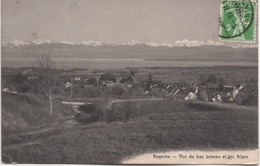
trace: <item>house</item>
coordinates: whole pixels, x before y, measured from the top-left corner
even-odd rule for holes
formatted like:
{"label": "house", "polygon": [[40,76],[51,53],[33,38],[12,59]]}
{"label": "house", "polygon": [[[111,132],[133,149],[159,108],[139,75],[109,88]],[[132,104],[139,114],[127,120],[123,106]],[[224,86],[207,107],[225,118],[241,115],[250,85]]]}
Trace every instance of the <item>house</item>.
{"label": "house", "polygon": [[213,99],[212,97],[212,101],[215,103],[222,103],[223,102],[222,98],[218,93],[216,96],[215,95]]}
{"label": "house", "polygon": [[11,93],[16,94],[18,92],[10,90],[9,88],[5,87],[3,90],[3,92]]}
{"label": "house", "polygon": [[68,88],[72,86],[71,82],[67,81],[69,82],[66,82],[64,86],[66,87],[64,88]]}
{"label": "house", "polygon": [[185,97],[185,101],[192,100],[196,100],[198,96],[192,92],[191,92]]}
{"label": "house", "polygon": [[22,75],[27,81],[32,80],[38,79],[39,75],[36,71],[31,68],[29,69],[28,69],[22,72]]}
{"label": "house", "polygon": [[167,85],[166,89],[168,90],[172,87],[169,83],[169,85]]}
{"label": "house", "polygon": [[151,88],[157,88],[164,89],[165,87],[165,85],[161,82],[163,81],[158,81],[160,80],[156,81],[158,80],[154,81],[151,83]]}
{"label": "house", "polygon": [[10,88],[5,87],[3,90],[3,92],[12,92],[8,89]]}
{"label": "house", "polygon": [[75,81],[80,81],[81,79],[81,78],[77,76],[77,77],[74,78]]}
{"label": "house", "polygon": [[211,90],[217,90],[218,88],[218,86],[214,84],[210,83],[208,83],[207,86],[208,89]]}
{"label": "house", "polygon": [[226,85],[224,87],[224,91],[232,91],[234,88],[234,86]]}
{"label": "house", "polygon": [[177,89],[175,88],[174,87],[166,97],[171,97],[172,95],[175,99],[177,95],[180,91],[180,89],[175,90]]}
{"label": "house", "polygon": [[97,86],[99,83],[99,79],[97,78],[91,77],[89,78],[84,80],[84,84],[87,85],[92,85]]}

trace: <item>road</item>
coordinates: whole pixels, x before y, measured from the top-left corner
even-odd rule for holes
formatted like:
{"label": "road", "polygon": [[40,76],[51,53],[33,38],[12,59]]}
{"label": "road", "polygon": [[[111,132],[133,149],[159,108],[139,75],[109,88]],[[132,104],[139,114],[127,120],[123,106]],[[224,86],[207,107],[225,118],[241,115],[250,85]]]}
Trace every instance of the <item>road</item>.
{"label": "road", "polygon": [[126,101],[129,102],[130,100],[130,102],[134,101],[132,102],[137,101],[161,101],[166,99],[163,98],[150,98],[146,99],[125,99],[117,100],[113,100],[109,102],[108,101],[107,108],[108,109],[112,109],[112,107],[115,103],[126,102]]}

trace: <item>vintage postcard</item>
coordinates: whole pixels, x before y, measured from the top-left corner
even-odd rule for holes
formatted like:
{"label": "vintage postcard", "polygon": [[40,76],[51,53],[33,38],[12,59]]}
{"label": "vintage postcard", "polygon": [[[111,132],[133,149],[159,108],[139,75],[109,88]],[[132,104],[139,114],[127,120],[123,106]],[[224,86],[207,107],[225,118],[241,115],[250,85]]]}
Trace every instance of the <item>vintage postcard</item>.
{"label": "vintage postcard", "polygon": [[1,163],[25,164],[186,164],[259,164],[258,138],[258,45],[257,38],[258,0],[253,0],[1,0],[1,142]]}

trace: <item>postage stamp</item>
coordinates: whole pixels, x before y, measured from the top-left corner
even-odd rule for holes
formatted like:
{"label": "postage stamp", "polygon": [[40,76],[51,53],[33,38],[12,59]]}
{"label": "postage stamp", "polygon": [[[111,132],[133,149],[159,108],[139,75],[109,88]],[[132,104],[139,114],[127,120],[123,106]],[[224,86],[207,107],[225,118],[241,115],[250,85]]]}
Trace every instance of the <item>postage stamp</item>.
{"label": "postage stamp", "polygon": [[219,35],[221,41],[227,41],[255,43],[256,34],[256,14],[257,6],[256,1],[252,0],[221,0],[220,13],[220,18],[219,22],[220,26]]}

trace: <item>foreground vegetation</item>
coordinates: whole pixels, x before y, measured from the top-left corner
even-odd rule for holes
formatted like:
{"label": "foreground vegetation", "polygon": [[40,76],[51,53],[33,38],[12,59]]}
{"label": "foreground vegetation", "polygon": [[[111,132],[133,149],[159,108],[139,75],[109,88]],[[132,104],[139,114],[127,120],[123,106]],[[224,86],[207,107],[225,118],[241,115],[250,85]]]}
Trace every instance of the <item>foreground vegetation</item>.
{"label": "foreground vegetation", "polygon": [[234,149],[256,149],[258,146],[258,126],[257,110],[251,110],[233,109],[214,106],[206,106],[171,100],[164,100],[162,101],[153,101],[123,102],[113,104],[103,120],[95,123],[77,126],[74,128],[66,129],[61,133],[44,137],[44,139],[36,139],[24,146],[9,146],[3,147],[3,152],[7,155],[14,161],[20,163],[73,163],[112,164],[119,163],[124,159],[133,155],[139,154],[152,151],[187,149]]}
{"label": "foreground vegetation", "polygon": [[53,115],[49,116],[49,110],[48,101],[43,95],[23,94],[2,93],[2,105],[1,110],[2,120],[1,124],[2,130],[2,136],[6,136],[11,134],[15,134],[23,132],[27,130],[31,130],[34,128],[38,129],[46,127],[55,124],[63,122],[67,120],[67,116],[70,117],[75,113],[73,111],[69,111],[67,106],[64,105],[57,100],[54,101],[53,106],[54,110]]}

